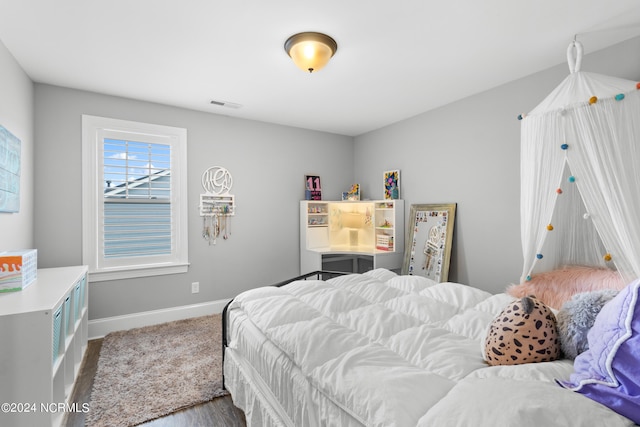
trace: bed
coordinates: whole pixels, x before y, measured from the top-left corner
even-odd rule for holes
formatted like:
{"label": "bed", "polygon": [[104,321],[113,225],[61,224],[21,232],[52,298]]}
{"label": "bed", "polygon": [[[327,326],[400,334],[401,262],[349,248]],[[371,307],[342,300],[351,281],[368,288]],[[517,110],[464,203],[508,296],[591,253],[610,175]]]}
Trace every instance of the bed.
{"label": "bed", "polygon": [[583,425],[634,426],[634,422],[592,399],[571,390],[571,384],[559,385],[555,380],[568,381],[575,374],[573,361],[569,360],[504,366],[489,366],[483,357],[485,335],[491,322],[514,298],[506,293],[494,295],[459,283],[436,283],[421,276],[401,276],[383,268],[360,274],[306,276],[277,286],[262,287],[242,293],[232,300],[223,312],[224,384],[231,394],[235,405],[244,410],[248,426],[459,426],[480,425],[503,426],[554,426]]}

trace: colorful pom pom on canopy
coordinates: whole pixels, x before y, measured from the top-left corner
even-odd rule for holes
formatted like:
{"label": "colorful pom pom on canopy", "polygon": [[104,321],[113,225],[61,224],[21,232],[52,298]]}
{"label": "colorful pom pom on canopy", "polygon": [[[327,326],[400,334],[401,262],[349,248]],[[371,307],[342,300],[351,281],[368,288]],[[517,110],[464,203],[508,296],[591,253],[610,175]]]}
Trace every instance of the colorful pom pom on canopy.
{"label": "colorful pom pom on canopy", "polygon": [[539,252],[536,256],[537,259],[542,259],[543,257],[544,256],[540,253]]}
{"label": "colorful pom pom on canopy", "polygon": [[592,96],[589,100],[589,104],[595,104],[598,100],[599,99],[595,96]]}
{"label": "colorful pom pom on canopy", "polygon": [[557,194],[559,195],[563,193],[562,189],[560,188],[559,187],[556,191]]}
{"label": "colorful pom pom on canopy", "polygon": [[615,100],[620,101],[624,99],[625,97],[626,96],[622,93],[615,95]]}
{"label": "colorful pom pom on canopy", "polygon": [[567,150],[569,146],[567,143],[563,143],[561,146],[562,151],[563,150]]}
{"label": "colorful pom pom on canopy", "polygon": [[636,89],[640,90],[640,83],[639,81],[636,85]]}
{"label": "colorful pom pom on canopy", "polygon": [[527,275],[525,279],[527,281],[531,281],[531,276],[529,275]]}
{"label": "colorful pom pom on canopy", "polygon": [[573,176],[569,176],[568,178],[568,182],[572,183],[575,182],[575,177]]}
{"label": "colorful pom pom on canopy", "polygon": [[552,224],[548,224],[546,228],[547,228],[548,231],[552,231],[554,228]]}
{"label": "colorful pom pom on canopy", "polygon": [[608,253],[603,256],[604,261],[608,262],[611,261],[612,257],[610,253]]}

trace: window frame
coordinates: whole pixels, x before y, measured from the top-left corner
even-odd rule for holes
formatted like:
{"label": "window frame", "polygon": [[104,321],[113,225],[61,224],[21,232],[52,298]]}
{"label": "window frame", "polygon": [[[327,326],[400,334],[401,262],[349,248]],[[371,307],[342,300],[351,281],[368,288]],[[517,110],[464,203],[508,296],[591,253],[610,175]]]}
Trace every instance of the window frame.
{"label": "window frame", "polygon": [[[182,273],[187,272],[189,264],[188,259],[187,144],[187,130],[182,128],[86,115],[82,115],[82,185],[83,197],[82,201],[83,217],[82,235],[83,245],[83,264],[88,266],[92,281],[102,281]],[[101,254],[104,193],[103,141],[105,137],[115,137],[119,138],[124,137],[131,140],[171,145],[171,193],[172,231],[172,254],[166,256],[121,258],[108,260]]]}

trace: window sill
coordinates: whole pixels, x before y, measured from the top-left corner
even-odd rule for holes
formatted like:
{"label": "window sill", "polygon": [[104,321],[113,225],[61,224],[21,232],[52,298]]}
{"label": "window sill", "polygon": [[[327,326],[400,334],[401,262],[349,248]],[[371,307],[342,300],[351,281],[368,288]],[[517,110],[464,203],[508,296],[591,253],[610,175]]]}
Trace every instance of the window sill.
{"label": "window sill", "polygon": [[164,275],[184,273],[188,272],[189,263],[174,263],[176,264],[162,265],[158,265],[146,267],[121,268],[115,269],[108,269],[89,271],[90,282],[95,282],[117,280]]}

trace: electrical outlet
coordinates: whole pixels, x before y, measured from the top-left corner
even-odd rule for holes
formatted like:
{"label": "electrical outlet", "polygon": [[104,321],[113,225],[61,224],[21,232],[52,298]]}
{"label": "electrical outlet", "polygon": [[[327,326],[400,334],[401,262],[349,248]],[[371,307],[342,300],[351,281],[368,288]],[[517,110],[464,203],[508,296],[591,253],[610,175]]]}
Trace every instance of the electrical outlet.
{"label": "electrical outlet", "polygon": [[193,282],[191,285],[191,292],[194,293],[199,293],[199,282]]}

